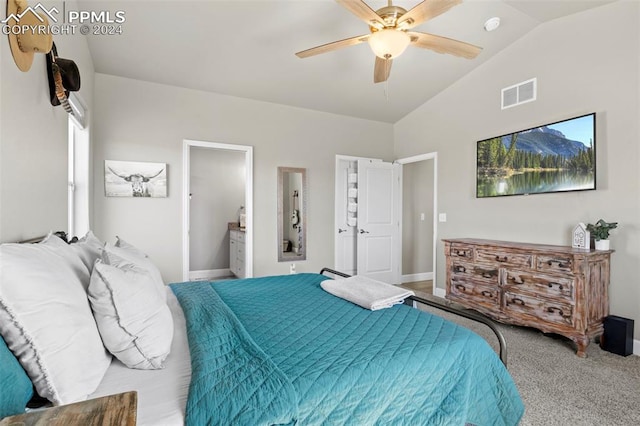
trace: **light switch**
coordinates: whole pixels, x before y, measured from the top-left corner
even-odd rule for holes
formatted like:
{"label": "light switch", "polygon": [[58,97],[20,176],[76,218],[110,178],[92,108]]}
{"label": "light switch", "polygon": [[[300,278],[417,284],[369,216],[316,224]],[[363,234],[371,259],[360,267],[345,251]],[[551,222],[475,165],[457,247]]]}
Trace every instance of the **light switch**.
{"label": "light switch", "polygon": [[447,222],[447,217],[446,213],[440,213],[439,216],[439,222]]}

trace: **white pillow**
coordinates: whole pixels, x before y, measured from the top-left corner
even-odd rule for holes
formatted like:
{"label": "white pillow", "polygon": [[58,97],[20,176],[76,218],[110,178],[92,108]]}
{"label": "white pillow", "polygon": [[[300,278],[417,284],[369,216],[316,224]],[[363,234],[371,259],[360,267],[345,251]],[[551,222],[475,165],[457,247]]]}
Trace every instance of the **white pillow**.
{"label": "white pillow", "polygon": [[[78,255],[87,269],[89,274],[91,274],[95,262],[100,256],[103,249],[104,245],[93,233],[92,231],[88,231],[86,235],[76,242],[69,245]],[[88,280],[86,285],[88,286]]]}
{"label": "white pillow", "polygon": [[147,255],[132,245],[117,237],[117,240],[115,246],[108,243],[105,244],[105,250],[106,256],[103,252],[102,259],[105,263],[110,263],[109,255],[114,254],[118,257],[125,259],[148,271],[156,284],[156,289],[162,300],[166,302],[166,290],[165,285],[159,270]]}
{"label": "white pillow", "polygon": [[0,332],[28,374],[39,394],[57,405],[83,400],[97,388],[111,361],[111,355],[105,350],[89,305],[82,281],[89,274],[85,266],[70,246],[56,236],[50,236],[40,244],[0,244]]}
{"label": "white pillow", "polygon": [[89,286],[89,298],[99,330],[105,345],[109,351],[128,367],[139,369],[158,369],[164,367],[163,363],[169,353],[173,334],[173,320],[166,302],[158,295],[156,285],[149,271],[127,260],[111,254],[108,265],[100,259],[96,261]]}

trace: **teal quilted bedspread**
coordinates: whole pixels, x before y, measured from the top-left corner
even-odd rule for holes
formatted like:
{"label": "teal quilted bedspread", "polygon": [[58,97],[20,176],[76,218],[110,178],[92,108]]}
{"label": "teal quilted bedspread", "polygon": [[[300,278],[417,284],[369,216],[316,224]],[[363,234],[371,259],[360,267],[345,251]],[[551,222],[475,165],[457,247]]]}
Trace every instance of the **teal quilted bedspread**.
{"label": "teal quilted bedspread", "polygon": [[320,287],[320,282],[328,278],[317,274],[298,274],[210,283],[187,283],[171,285],[185,312],[192,362],[192,379],[187,406],[186,420],[189,425],[220,424],[255,425],[263,424],[342,425],[402,424],[407,425],[517,425],[525,409],[511,377],[490,346],[475,333],[436,316],[402,305],[378,311],[369,311],[327,293]]}

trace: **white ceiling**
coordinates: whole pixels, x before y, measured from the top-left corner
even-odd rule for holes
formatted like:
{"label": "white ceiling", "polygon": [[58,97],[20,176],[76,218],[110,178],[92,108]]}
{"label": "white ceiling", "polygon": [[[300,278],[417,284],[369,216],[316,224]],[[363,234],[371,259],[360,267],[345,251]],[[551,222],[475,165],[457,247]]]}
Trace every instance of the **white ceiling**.
{"label": "white ceiling", "polygon": [[[373,84],[374,55],[366,43],[304,59],[295,56],[296,52],[333,41],[368,33],[367,25],[333,0],[179,1],[140,1],[80,0],[82,10],[125,11],[126,20],[122,25],[123,35],[89,36],[89,45],[96,72],[136,79],[392,123],[398,120],[543,22],[607,3],[613,0],[467,0],[444,14],[414,29],[452,38],[483,47],[483,51],[473,61],[409,46],[405,53],[394,61],[388,84]],[[492,16],[500,16],[502,24],[497,31],[485,32],[483,23]],[[394,4],[410,9],[420,1],[396,0]],[[375,10],[386,5],[387,1],[369,0],[368,5]]]}

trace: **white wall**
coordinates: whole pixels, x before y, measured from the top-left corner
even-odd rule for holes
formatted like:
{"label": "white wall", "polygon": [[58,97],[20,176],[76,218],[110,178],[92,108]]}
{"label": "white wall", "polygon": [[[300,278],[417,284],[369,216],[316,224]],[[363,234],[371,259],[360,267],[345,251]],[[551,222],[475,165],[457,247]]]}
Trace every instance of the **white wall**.
{"label": "white wall", "polygon": [[[23,73],[16,66],[12,58],[7,35],[0,37],[0,237],[1,242],[14,241],[44,235],[50,230],[67,230],[67,172],[68,168],[67,147],[68,120],[67,114],[61,106],[54,107],[50,104],[45,55],[36,54],[31,70]],[[81,73],[81,88],[79,92],[91,111],[93,103],[93,91],[94,69],[85,36],[79,35],[58,36],[54,38],[60,56],[75,61]],[[0,10],[6,10],[6,1],[1,1]],[[74,2],[67,2],[69,8],[77,8]]]}
{"label": "white wall", "polygon": [[[317,272],[321,267],[333,264],[333,203],[335,154],[342,154],[392,159],[393,125],[209,93],[149,83],[101,74],[95,74],[95,112],[99,118],[94,129],[95,232],[101,239],[112,240],[117,234],[144,250],[159,266],[166,282],[173,282],[181,280],[182,140],[187,139],[254,146],[254,275],[289,273],[289,263],[277,263],[277,166],[307,167],[308,195],[307,261],[298,262],[298,272]],[[168,199],[104,198],[103,176],[105,159],[162,162],[168,163]]]}
{"label": "white wall", "polygon": [[238,222],[240,207],[245,203],[245,152],[229,151],[192,146],[190,150],[191,154],[190,165],[190,191],[192,195],[190,203],[190,253],[189,267],[191,271],[206,270],[228,269],[230,265],[230,246],[228,226],[229,222]]}
{"label": "white wall", "polygon": [[[611,314],[640,319],[640,187],[640,3],[622,1],[543,24],[394,125],[395,155],[400,158],[425,152],[438,151],[439,211],[447,213],[448,221],[439,225],[439,238],[469,237],[568,245],[572,228],[579,222],[593,223],[600,218],[621,223],[612,233],[611,244],[616,251],[612,256],[610,296]],[[479,199],[475,198],[475,145],[479,140],[596,111],[597,115],[597,190],[593,191]],[[538,77],[538,101],[500,111],[500,89],[533,77]],[[444,286],[444,258],[440,242],[438,253],[438,287]],[[640,327],[636,327],[635,336],[640,338]]]}

